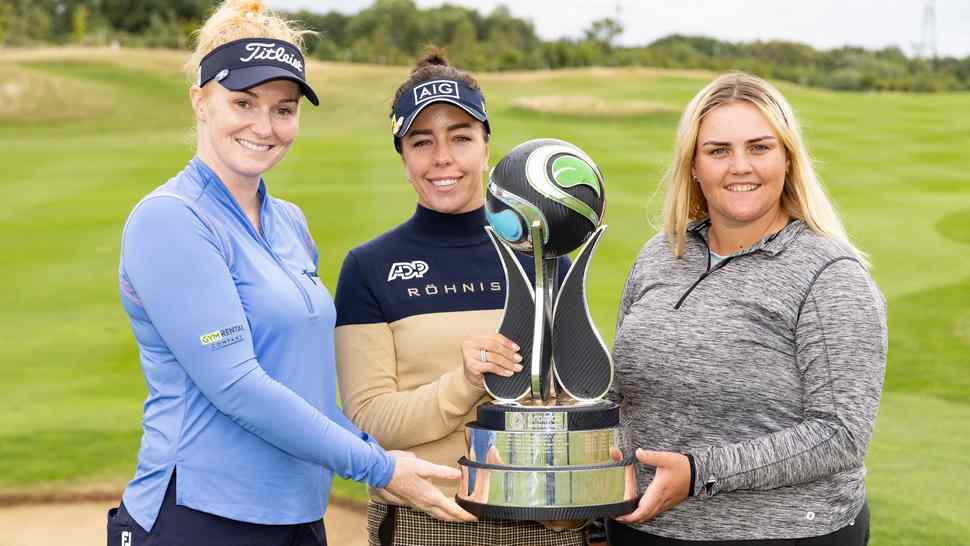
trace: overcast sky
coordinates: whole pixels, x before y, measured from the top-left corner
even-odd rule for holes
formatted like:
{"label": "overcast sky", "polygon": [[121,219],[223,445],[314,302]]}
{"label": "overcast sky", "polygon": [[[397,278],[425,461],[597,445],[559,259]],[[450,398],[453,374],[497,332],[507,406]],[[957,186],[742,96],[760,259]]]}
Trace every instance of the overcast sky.
{"label": "overcast sky", "polygon": [[[823,50],[849,44],[873,48],[895,45],[912,55],[914,43],[921,41],[926,0],[695,0],[451,0],[447,3],[470,7],[486,14],[499,5],[506,5],[514,15],[531,20],[541,38],[579,37],[592,20],[619,14],[625,30],[620,42],[629,45],[642,45],[672,33],[703,35],[733,41],[780,39],[807,43]],[[935,0],[936,44],[939,55],[970,56],[970,0]],[[372,4],[372,0],[267,0],[272,7],[292,10],[304,8],[323,13],[334,10],[352,14]],[[415,0],[420,7],[436,6],[447,2],[439,0]]]}

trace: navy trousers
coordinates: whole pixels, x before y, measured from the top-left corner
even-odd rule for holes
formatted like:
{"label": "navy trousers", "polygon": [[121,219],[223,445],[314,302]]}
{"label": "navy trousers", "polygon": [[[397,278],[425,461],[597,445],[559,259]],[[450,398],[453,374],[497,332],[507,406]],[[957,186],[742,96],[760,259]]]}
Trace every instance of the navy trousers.
{"label": "navy trousers", "polygon": [[150,532],[143,529],[128,513],[123,503],[119,507],[110,509],[107,516],[107,546],[327,546],[326,535],[322,520],[307,523],[290,525],[264,525],[238,521],[175,505],[175,477],[174,473],[170,481],[155,525]]}

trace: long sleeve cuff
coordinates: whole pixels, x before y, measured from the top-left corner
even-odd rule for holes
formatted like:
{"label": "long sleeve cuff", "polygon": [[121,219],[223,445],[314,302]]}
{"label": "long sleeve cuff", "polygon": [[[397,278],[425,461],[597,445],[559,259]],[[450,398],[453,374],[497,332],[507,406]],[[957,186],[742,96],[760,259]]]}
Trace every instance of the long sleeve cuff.
{"label": "long sleeve cuff", "polygon": [[684,453],[688,459],[690,467],[690,475],[691,473],[689,488],[688,492],[688,496],[695,496],[696,472],[696,467],[695,463],[694,458],[690,453]]}
{"label": "long sleeve cuff", "polygon": [[484,388],[475,386],[468,382],[464,376],[463,370],[460,368],[444,374],[440,377],[438,391],[441,410],[445,415],[456,416],[465,416],[470,410],[485,394]]}
{"label": "long sleeve cuff", "polygon": [[396,467],[396,460],[372,440],[367,443],[374,452],[374,461],[366,478],[365,481],[369,486],[380,489],[385,488],[392,478]]}
{"label": "long sleeve cuff", "polygon": [[691,464],[691,468],[692,474],[690,486],[690,496],[703,497],[712,497],[720,490],[717,477],[713,475],[710,454],[710,449],[697,453],[686,453]]}

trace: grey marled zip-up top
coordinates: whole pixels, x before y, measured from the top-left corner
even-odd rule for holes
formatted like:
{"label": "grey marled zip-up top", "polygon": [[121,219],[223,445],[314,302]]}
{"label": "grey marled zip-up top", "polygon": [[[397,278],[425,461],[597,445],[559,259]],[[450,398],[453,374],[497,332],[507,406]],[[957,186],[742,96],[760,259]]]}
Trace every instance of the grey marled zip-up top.
{"label": "grey marled zip-up top", "polygon": [[[690,540],[734,540],[796,538],[824,535],[852,523],[866,499],[863,462],[872,433],[884,377],[887,342],[885,307],[881,293],[848,248],[807,228],[797,220],[748,249],[731,256],[709,271],[708,221],[700,221],[690,226],[685,254],[678,259],[661,233],[654,237],[641,250],[623,291],[613,352],[617,372],[610,397],[620,403],[623,431],[635,447],[689,453],[695,462],[693,497],[636,528],[655,535]],[[641,487],[648,485],[653,471],[641,468]]]}

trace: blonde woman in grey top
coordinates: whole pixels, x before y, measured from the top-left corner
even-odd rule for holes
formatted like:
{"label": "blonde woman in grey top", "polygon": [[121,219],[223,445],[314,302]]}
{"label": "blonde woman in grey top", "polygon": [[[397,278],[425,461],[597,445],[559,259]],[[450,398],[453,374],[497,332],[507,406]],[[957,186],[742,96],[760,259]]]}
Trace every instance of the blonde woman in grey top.
{"label": "blonde woman in grey top", "polygon": [[869,276],[867,259],[851,242],[814,172],[790,105],[772,85],[755,77],[734,72],[717,78],[693,98],[681,119],[674,161],[669,172],[663,231],[645,244],[626,282],[620,306],[614,349],[616,376],[611,397],[620,404],[624,431],[639,451],[641,487],[647,488],[637,510],[608,523],[610,544],[682,544],[686,541],[714,544],[864,545],[868,539],[868,517],[863,464],[879,403],[884,376],[887,338],[884,298]]}

